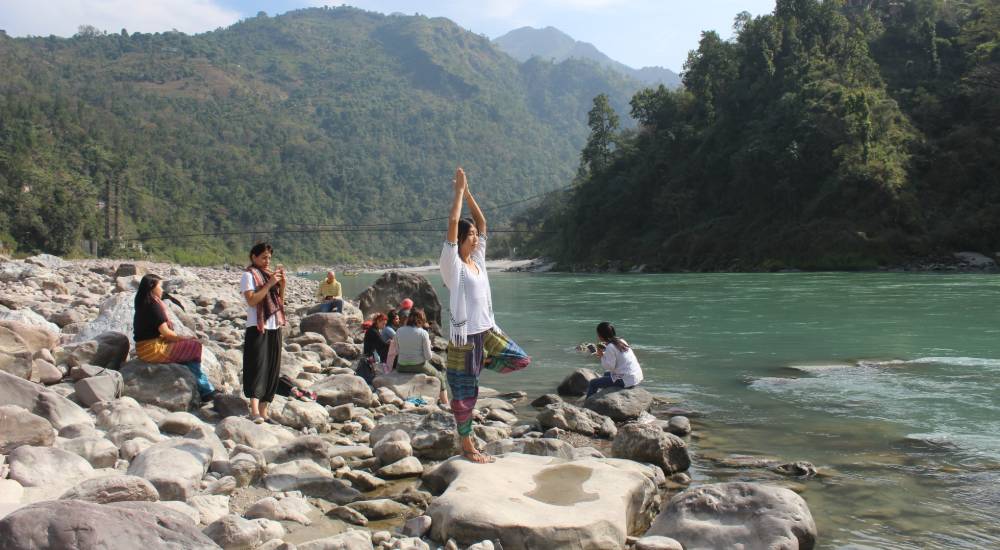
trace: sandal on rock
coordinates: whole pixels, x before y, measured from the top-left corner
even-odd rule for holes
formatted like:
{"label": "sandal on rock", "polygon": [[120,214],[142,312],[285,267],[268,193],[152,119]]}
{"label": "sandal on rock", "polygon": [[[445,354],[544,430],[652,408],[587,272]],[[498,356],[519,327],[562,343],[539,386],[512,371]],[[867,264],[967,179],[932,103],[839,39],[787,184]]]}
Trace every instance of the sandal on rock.
{"label": "sandal on rock", "polygon": [[471,462],[481,464],[486,464],[495,462],[496,458],[490,455],[477,450],[463,450],[462,455],[465,459]]}

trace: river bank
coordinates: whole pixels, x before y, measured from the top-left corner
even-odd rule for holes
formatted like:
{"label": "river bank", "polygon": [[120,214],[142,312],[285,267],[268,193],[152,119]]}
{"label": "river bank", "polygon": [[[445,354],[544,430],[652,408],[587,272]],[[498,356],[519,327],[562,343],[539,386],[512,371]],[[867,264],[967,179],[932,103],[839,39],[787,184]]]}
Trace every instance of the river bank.
{"label": "river bank", "polygon": [[[773,509],[766,525],[744,520],[751,535],[812,548],[817,534],[806,503],[783,483],[692,484],[685,472],[690,466],[691,423],[676,405],[636,388],[584,400],[579,397],[593,371],[567,371],[560,397],[553,388],[481,393],[474,433],[485,448],[500,457],[493,465],[474,465],[456,456],[454,417],[432,405],[438,379],[421,375],[385,375],[371,389],[350,369],[360,350],[361,308],[379,307],[405,296],[432,296],[433,290],[424,279],[400,272],[375,283],[365,300],[348,304],[343,315],[312,313],[313,282],[293,276],[286,296],[289,316],[281,370],[305,390],[317,392],[317,401],[275,398],[272,424],[257,425],[246,418],[247,406],[240,393],[243,310],[236,287],[238,271],[104,260],[68,261],[43,255],[22,261],[0,260],[0,425],[0,515],[0,533],[16,548],[62,544],[55,533],[84,527],[91,531],[80,547],[153,547],[172,541],[190,547],[412,548],[447,547],[491,548],[493,538],[509,549],[563,541],[566,548],[673,548],[665,534],[691,546],[709,536],[733,545],[741,540],[722,528],[745,510],[763,506]],[[203,368],[222,394],[212,407],[199,407],[192,377],[184,366],[148,365],[131,358],[132,289],[144,272],[156,272],[185,308],[170,310],[178,332],[197,337],[204,345]],[[716,529],[694,529],[686,517],[706,495],[734,503],[736,516],[718,513]],[[813,476],[816,471],[775,463],[754,466],[784,476]],[[491,497],[497,506],[487,518],[469,493]],[[436,337],[435,352],[442,353],[446,342]]]}

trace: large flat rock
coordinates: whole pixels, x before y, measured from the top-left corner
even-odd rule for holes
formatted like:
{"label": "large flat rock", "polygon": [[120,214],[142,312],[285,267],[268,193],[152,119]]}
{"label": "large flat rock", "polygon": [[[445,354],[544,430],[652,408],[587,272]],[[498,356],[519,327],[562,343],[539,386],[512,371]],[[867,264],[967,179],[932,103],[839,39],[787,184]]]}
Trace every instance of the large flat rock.
{"label": "large flat rock", "polygon": [[499,540],[505,550],[542,548],[593,549],[624,548],[627,535],[642,533],[657,511],[659,500],[654,470],[612,459],[584,459],[569,461],[563,459],[519,454],[507,454],[491,464],[475,464],[460,458],[451,459],[424,476],[431,486],[447,484],[447,490],[433,501],[427,512],[432,518],[432,537],[442,542],[452,538],[460,544],[468,545],[485,539]]}

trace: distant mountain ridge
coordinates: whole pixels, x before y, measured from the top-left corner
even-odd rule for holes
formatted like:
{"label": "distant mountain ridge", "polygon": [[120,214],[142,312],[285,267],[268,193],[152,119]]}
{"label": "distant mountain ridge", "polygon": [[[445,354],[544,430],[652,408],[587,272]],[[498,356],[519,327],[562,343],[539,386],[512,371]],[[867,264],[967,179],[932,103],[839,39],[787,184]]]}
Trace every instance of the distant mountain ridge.
{"label": "distant mountain ridge", "polygon": [[535,56],[559,62],[571,58],[592,60],[603,66],[635,79],[645,85],[654,85],[663,84],[669,88],[677,88],[682,85],[680,76],[670,69],[654,66],[636,69],[612,59],[591,44],[577,40],[556,28],[551,26],[541,29],[525,27],[513,30],[493,40],[494,44],[507,54],[522,62],[526,61]]}

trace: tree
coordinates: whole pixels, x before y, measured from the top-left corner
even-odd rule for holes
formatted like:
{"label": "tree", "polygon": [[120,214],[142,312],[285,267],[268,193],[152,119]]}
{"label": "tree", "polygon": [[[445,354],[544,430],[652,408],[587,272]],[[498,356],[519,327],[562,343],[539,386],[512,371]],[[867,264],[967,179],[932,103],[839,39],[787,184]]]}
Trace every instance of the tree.
{"label": "tree", "polygon": [[601,172],[610,164],[613,150],[616,144],[619,127],[619,117],[610,105],[608,95],[601,93],[593,99],[593,107],[588,114],[588,125],[591,131],[581,155],[581,166],[591,173]]}

